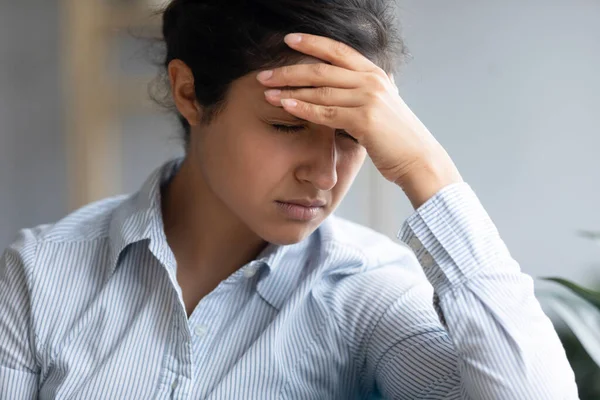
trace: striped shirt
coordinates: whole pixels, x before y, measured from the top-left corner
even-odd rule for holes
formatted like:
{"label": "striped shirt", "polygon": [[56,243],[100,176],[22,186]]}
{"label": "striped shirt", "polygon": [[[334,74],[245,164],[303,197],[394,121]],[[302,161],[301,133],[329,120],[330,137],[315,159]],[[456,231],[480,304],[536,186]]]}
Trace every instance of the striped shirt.
{"label": "striped shirt", "polygon": [[307,240],[287,246],[269,245],[257,258],[232,274],[202,299],[188,319],[177,279],[175,258],[166,241],[161,216],[161,188],[173,175],[179,163],[172,161],[155,172],[137,194],[100,201],[80,209],[59,222],[22,231],[0,260],[0,399],[346,399],[577,399],[574,377],[556,333],[534,296],[532,279],[521,271],[468,183],[453,184],[441,190],[404,222],[397,241],[332,215]]}

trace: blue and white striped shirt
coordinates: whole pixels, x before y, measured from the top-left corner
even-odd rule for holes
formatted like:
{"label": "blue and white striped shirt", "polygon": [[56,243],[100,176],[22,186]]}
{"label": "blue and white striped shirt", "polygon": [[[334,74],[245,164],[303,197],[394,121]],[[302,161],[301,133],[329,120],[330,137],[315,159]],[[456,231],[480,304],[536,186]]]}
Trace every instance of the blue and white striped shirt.
{"label": "blue and white striped shirt", "polygon": [[306,241],[290,246],[269,245],[257,259],[240,268],[200,301],[188,320],[176,274],[176,264],[162,228],[160,186],[172,176],[176,163],[169,163],[152,175],[138,194],[93,203],[55,224],[21,231],[16,242],[8,248],[0,262],[0,399],[357,399],[379,397],[394,399],[577,399],[574,377],[556,333],[534,297],[532,279],[521,272],[468,183],[447,186],[409,217],[402,227],[399,244],[366,228],[331,215]]}

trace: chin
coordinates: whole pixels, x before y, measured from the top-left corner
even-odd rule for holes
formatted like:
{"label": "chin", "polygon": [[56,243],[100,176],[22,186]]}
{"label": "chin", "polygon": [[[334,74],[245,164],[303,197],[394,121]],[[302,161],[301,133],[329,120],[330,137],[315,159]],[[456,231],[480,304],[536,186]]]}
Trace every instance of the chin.
{"label": "chin", "polygon": [[278,245],[292,245],[301,242],[311,235],[318,227],[321,221],[318,223],[313,222],[309,223],[284,223],[273,226],[263,226],[259,235],[266,241]]}

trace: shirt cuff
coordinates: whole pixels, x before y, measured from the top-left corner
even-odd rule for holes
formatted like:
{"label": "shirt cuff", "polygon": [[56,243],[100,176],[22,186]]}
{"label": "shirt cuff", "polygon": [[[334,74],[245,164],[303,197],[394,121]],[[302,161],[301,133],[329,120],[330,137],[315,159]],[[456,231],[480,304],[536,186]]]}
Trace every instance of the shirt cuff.
{"label": "shirt cuff", "polygon": [[465,182],[460,182],[445,187],[415,211],[404,223],[397,237],[407,244],[415,253],[427,277],[438,294],[461,285],[473,277],[482,273],[507,267],[502,265],[501,261],[508,252],[494,224],[471,187]]}

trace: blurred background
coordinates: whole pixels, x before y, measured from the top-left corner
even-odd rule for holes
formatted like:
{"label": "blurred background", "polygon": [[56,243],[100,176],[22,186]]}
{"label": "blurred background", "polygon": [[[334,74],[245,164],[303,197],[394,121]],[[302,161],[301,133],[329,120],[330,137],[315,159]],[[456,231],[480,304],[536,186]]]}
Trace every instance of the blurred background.
{"label": "blurred background", "polygon": [[[403,32],[413,58],[396,78],[404,99],[453,157],[466,180],[471,184],[496,223],[511,252],[525,271],[535,276],[559,275],[586,285],[597,279],[600,265],[599,249],[577,235],[578,230],[600,230],[600,23],[600,2],[592,0],[545,0],[490,2],[400,1]],[[182,152],[176,120],[153,104],[147,95],[147,84],[157,73],[151,63],[157,50],[137,38],[139,32],[159,33],[159,19],[150,15],[161,1],[107,0],[0,0],[0,248],[9,244],[19,228],[55,221],[78,206],[110,195],[137,190],[148,174],[165,160]],[[393,236],[412,209],[400,189],[383,181],[369,164],[365,166],[338,214]]]}
{"label": "blurred background", "polygon": [[[403,98],[450,153],[464,176],[479,196],[512,253],[524,271],[536,277],[559,276],[593,289],[600,288],[600,248],[582,237],[580,231],[590,231],[586,236],[600,240],[600,197],[600,2],[596,0],[509,0],[501,2],[403,0],[399,2],[403,32],[412,56],[396,80]],[[158,73],[153,64],[160,49],[140,37],[160,33],[159,19],[151,13],[161,5],[161,0],[0,0],[0,249],[7,247],[19,229],[55,221],[76,208],[107,196],[135,191],[156,167],[182,151],[177,120],[149,101],[148,85]],[[600,399],[600,293],[577,288],[578,298],[552,290],[543,301],[559,318],[553,318],[577,377],[581,399]],[[400,189],[384,181],[370,164],[366,164],[337,214],[393,236],[413,210]]]}

